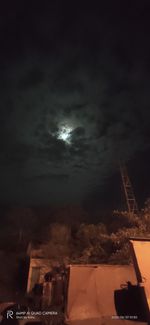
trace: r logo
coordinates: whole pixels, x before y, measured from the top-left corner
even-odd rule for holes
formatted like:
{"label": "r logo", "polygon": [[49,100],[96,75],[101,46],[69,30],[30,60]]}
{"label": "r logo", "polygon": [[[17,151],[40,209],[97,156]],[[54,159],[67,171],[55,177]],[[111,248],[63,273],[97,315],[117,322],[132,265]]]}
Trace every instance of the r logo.
{"label": "r logo", "polygon": [[13,319],[13,311],[12,310],[8,310],[7,313],[7,320],[9,318]]}

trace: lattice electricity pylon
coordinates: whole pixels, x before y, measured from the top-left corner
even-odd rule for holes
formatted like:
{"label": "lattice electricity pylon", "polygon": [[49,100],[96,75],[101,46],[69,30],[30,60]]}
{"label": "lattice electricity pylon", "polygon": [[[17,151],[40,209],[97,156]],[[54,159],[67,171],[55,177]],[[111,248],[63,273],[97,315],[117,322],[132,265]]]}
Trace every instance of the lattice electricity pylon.
{"label": "lattice electricity pylon", "polygon": [[135,197],[134,193],[130,179],[128,175],[127,169],[125,165],[121,165],[120,168],[121,175],[124,189],[125,193],[126,201],[128,209],[128,210],[130,217],[131,217],[136,214],[138,214],[138,206]]}

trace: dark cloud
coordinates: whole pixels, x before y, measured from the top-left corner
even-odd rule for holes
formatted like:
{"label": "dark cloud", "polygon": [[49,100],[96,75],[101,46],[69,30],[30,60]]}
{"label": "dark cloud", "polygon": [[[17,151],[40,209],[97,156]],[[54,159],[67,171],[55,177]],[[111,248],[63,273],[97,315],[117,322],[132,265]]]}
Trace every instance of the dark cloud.
{"label": "dark cloud", "polygon": [[42,71],[37,67],[37,68],[35,67],[31,69],[23,78],[24,79],[19,80],[18,83],[18,87],[23,90],[33,87],[37,87],[38,84],[42,83],[43,79],[44,81],[44,76],[43,71]]}
{"label": "dark cloud", "polygon": [[[129,13],[126,6],[123,11],[118,2],[117,7],[110,5],[110,12],[103,3],[102,10],[97,10],[75,6],[68,15],[64,5],[59,2],[53,6],[48,2],[36,6],[34,15],[32,0],[30,10],[24,1],[22,9],[18,3],[16,9],[11,5],[8,12],[4,7],[5,17],[1,22],[2,28],[0,35],[3,50],[1,56],[3,64],[0,85],[2,91],[1,102],[1,117],[0,121],[1,131],[0,145],[1,149],[1,191],[9,185],[9,180],[16,183],[12,199],[21,200],[40,201],[49,202],[51,196],[67,200],[74,198],[82,199],[90,192],[95,193],[95,188],[102,192],[104,188],[108,186],[106,180],[111,181],[111,176],[117,169],[119,158],[127,162],[132,161],[137,153],[144,152],[149,146],[149,121],[150,117],[149,106],[150,102],[149,89],[150,84],[148,59],[150,51],[148,36],[148,17],[145,9],[142,15],[139,6],[132,8]],[[57,139],[62,126],[70,127],[70,143],[66,143],[61,139]],[[11,47],[13,55],[10,59],[9,52]],[[29,181],[31,190],[26,190]],[[24,188],[19,195],[21,184]],[[8,202],[11,197],[11,189],[9,195]],[[8,22],[10,27],[8,32]]]}
{"label": "dark cloud", "polygon": [[32,181],[36,179],[37,180],[42,179],[42,180],[46,179],[51,180],[51,179],[60,181],[63,180],[67,180],[69,176],[66,174],[47,174],[49,173],[46,174],[36,175],[29,178],[30,179],[26,178],[25,179],[28,183],[28,181]]}

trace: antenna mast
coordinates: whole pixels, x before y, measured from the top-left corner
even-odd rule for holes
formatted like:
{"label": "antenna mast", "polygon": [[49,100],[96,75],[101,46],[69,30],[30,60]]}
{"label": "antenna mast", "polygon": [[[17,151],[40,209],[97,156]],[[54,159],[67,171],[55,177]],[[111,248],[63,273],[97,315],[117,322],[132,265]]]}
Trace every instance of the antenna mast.
{"label": "antenna mast", "polygon": [[125,165],[120,165],[120,170],[123,184],[126,200],[127,205],[130,218],[131,218],[136,214],[138,214],[138,208],[134,193],[130,179],[128,175],[128,173],[127,169]]}

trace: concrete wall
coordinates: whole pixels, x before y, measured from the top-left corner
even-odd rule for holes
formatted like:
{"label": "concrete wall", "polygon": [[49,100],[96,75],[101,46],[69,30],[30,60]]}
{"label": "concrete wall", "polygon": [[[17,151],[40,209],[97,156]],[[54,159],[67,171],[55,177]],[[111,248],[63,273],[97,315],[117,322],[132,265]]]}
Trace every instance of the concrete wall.
{"label": "concrete wall", "polygon": [[38,282],[40,283],[44,281],[44,275],[51,270],[52,261],[48,259],[40,258],[30,258],[29,271],[28,275],[27,292],[30,292],[32,290],[33,286],[33,268],[40,268],[39,277]]}

